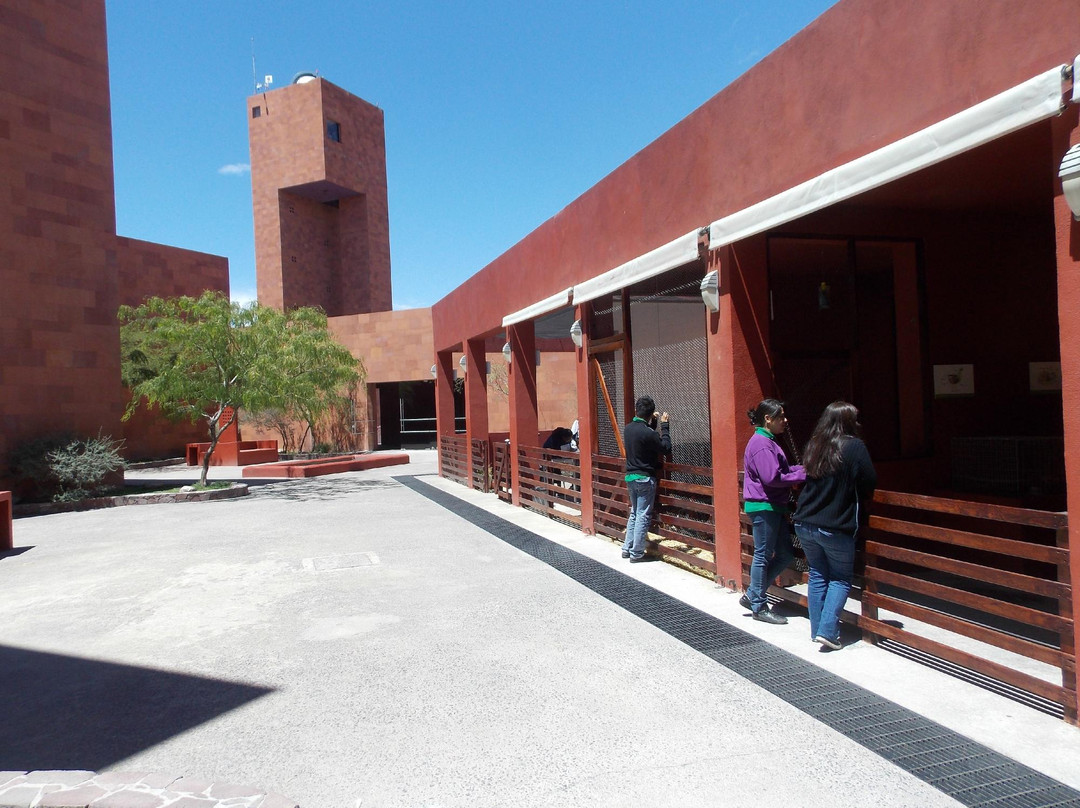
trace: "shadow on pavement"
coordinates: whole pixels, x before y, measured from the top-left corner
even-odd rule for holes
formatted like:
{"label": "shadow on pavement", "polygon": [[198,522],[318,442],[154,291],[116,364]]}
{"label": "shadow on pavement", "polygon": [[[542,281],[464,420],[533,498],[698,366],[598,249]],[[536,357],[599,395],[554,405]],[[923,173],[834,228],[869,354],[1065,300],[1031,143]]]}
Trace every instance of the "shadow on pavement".
{"label": "shadow on pavement", "polygon": [[58,769],[99,770],[274,691],[270,688],[0,645],[0,770],[24,771]]}

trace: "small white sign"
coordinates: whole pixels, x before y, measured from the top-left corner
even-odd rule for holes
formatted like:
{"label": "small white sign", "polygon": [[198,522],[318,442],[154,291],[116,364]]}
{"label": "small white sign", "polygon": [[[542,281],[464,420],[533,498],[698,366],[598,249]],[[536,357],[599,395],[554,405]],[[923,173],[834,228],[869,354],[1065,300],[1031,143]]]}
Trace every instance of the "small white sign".
{"label": "small white sign", "polygon": [[934,389],[935,397],[974,396],[974,364],[959,364],[957,365],[933,365]]}

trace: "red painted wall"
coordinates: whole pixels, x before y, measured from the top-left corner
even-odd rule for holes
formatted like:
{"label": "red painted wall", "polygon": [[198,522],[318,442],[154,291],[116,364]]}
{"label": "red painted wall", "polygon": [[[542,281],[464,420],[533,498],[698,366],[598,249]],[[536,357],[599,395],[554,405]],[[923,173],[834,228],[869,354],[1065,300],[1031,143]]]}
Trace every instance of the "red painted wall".
{"label": "red painted wall", "polygon": [[466,338],[498,328],[503,316],[613,267],[722,216],[738,210],[979,102],[1057,64],[1071,62],[1077,50],[1075,28],[1060,22],[1075,18],[1074,0],[1049,0],[1036,4],[993,2],[991,14],[982,0],[953,0],[943,3],[908,0],[885,4],[872,0],[844,0],[832,9],[482,270],[432,307],[436,350],[444,350]]}

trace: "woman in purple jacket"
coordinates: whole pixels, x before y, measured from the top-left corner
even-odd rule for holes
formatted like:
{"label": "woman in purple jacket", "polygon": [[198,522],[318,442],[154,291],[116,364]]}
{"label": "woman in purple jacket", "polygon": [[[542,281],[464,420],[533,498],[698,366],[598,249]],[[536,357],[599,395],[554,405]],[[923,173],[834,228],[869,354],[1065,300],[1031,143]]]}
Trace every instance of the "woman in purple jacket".
{"label": "woman in purple jacket", "polygon": [[789,500],[792,487],[804,481],[805,473],[802,466],[790,464],[783,450],[776,442],[776,437],[786,430],[788,423],[782,403],[774,399],[765,399],[753,410],[747,412],[755,431],[745,448],[743,494],[745,512],[750,516],[753,524],[754,554],[750,572],[750,586],[739,601],[741,606],[752,611],[754,619],[771,624],[784,624],[788,620],[770,610],[766,597],[767,586],[792,562],[793,554],[788,518],[790,511]]}

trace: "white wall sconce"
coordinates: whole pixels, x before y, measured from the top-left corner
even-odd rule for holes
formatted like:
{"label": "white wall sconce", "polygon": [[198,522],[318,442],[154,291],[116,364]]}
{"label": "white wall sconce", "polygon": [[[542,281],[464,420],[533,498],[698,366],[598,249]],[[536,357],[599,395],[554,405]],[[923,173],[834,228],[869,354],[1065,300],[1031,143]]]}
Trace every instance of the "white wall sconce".
{"label": "white wall sconce", "polygon": [[437,379],[438,374],[437,371],[437,365],[433,364],[430,369],[430,372],[433,379]]}
{"label": "white wall sconce", "polygon": [[512,360],[512,348],[510,343],[506,342],[502,349],[502,354],[507,364],[511,364]]}
{"label": "white wall sconce", "polygon": [[570,336],[574,344],[579,348],[581,348],[583,344],[583,328],[580,320],[575,320],[570,329]]}
{"label": "white wall sconce", "polygon": [[463,355],[460,359],[458,364],[461,370],[463,377],[467,372],[467,356]]}
{"label": "white wall sconce", "polygon": [[700,291],[703,302],[710,312],[716,313],[720,310],[719,270],[713,270],[706,275],[702,280],[700,284]]}
{"label": "white wall sconce", "polygon": [[1080,144],[1071,147],[1066,153],[1060,165],[1059,173],[1065,198],[1068,205],[1073,214],[1074,220],[1080,221]]}

